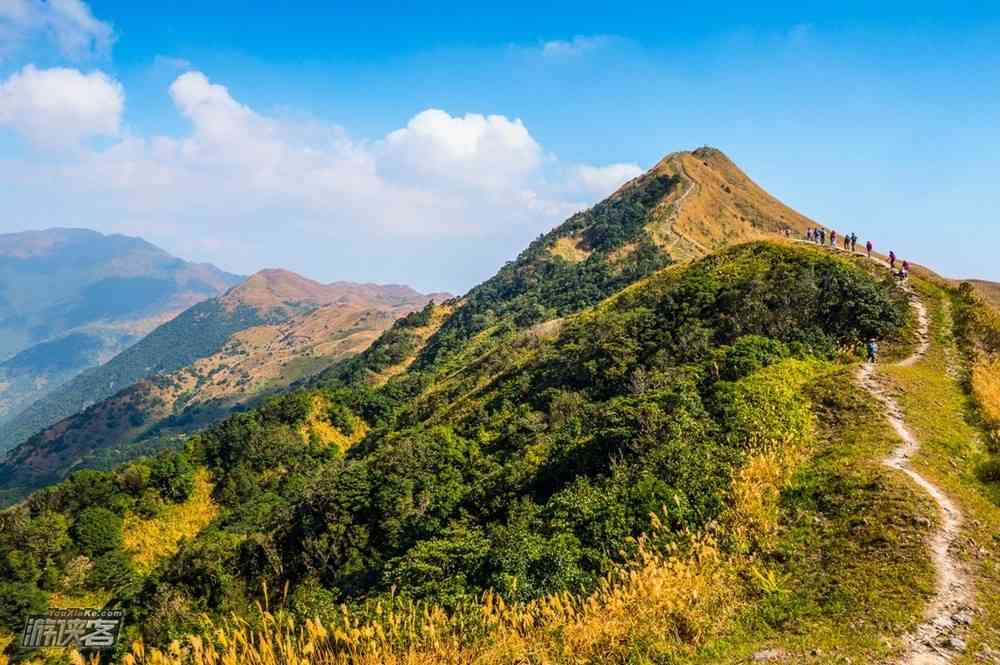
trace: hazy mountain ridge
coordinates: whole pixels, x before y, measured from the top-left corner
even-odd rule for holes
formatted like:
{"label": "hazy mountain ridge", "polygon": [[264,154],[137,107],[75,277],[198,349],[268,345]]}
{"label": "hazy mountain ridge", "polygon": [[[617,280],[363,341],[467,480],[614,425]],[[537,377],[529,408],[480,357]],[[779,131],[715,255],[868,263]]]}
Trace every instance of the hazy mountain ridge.
{"label": "hazy mountain ridge", "polygon": [[208,265],[187,263],[141,239],[118,235],[105,235],[84,229],[51,229],[0,235],[0,424],[10,419],[32,403],[86,369],[105,362],[161,324],[200,301],[216,296],[242,280]]}
{"label": "hazy mountain ridge", "polygon": [[0,464],[0,486],[8,490],[42,485],[60,479],[71,467],[107,464],[107,459],[127,459],[130,444],[138,439],[173,435],[213,423],[234,407],[318,373],[345,357],[363,350],[399,317],[424,307],[433,298],[450,298],[449,293],[425,296],[406,286],[337,282],[325,285],[284,270],[264,270],[218,297],[192,307],[101,367],[89,370],[18,416],[0,435],[18,445]]}

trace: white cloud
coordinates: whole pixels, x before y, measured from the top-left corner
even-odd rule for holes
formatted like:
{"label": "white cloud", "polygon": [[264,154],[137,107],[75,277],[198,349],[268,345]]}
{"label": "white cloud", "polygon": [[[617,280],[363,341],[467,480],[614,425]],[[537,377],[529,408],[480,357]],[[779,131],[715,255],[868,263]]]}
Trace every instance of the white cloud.
{"label": "white cloud", "polygon": [[83,139],[93,136],[113,136],[118,134],[124,102],[122,86],[100,71],[87,74],[67,68],[37,69],[29,64],[0,84],[0,124],[12,127],[34,143],[50,147],[74,145]]}
{"label": "white cloud", "polygon": [[428,109],[414,116],[405,127],[389,134],[377,149],[380,173],[407,182],[451,184],[496,189],[520,185],[542,162],[542,150],[519,119],[511,120],[499,115],[467,114],[463,117],[452,116],[442,110]]}
{"label": "white cloud", "polygon": [[[121,135],[111,145],[100,149],[86,146],[57,160],[0,162],[0,181],[16,183],[18,204],[10,203],[24,224],[51,226],[55,219],[71,214],[75,224],[142,235],[198,259],[218,260],[218,246],[233,248],[226,255],[245,259],[225,266],[245,272],[266,264],[301,267],[310,255],[325,268],[368,263],[374,251],[385,251],[382,263],[411,264],[416,246],[437,254],[440,264],[429,269],[447,275],[455,263],[465,263],[464,273],[484,277],[536,235],[609,192],[639,169],[630,165],[593,166],[564,164],[546,153],[520,120],[494,115],[467,114],[459,117],[434,108],[417,113],[404,126],[375,141],[353,138],[338,126],[284,118],[256,110],[238,101],[226,87],[213,82],[198,71],[180,75],[169,88],[177,111],[192,124],[182,137]],[[118,128],[119,104],[111,122],[102,125],[76,120],[65,124],[110,132]],[[46,124],[20,128],[42,137]],[[363,276],[337,270],[330,277]],[[295,250],[291,259],[278,252]]]}
{"label": "white cloud", "polygon": [[104,57],[108,55],[115,38],[114,30],[111,25],[96,18],[87,4],[79,0],[0,0],[0,57],[11,55],[28,46],[37,43],[54,46],[65,57],[76,60]]}
{"label": "white cloud", "polygon": [[554,40],[546,42],[542,45],[542,55],[549,57],[567,57],[578,56],[590,51],[606,46],[612,42],[613,38],[607,35],[586,36],[578,35],[568,41],[560,40]]}
{"label": "white cloud", "polygon": [[593,196],[606,196],[628,181],[642,174],[644,170],[636,164],[618,163],[600,167],[585,165],[575,167],[572,172],[573,182],[584,192]]}

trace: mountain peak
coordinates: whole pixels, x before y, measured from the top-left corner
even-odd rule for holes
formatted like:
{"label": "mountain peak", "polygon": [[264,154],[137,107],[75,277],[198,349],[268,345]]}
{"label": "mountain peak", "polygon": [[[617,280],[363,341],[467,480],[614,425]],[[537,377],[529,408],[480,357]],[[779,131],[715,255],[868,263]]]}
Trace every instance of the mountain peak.
{"label": "mountain peak", "polygon": [[680,187],[672,191],[664,202],[672,206],[670,215],[662,215],[659,222],[651,225],[650,232],[661,246],[669,246],[674,259],[692,258],[716,251],[729,245],[764,238],[790,230],[800,237],[807,230],[821,225],[787,206],[769,194],[748,176],[719,148],[703,146],[694,150],[670,153],[646,174],[672,177],[680,180]]}
{"label": "mountain peak", "polygon": [[[222,304],[230,308],[240,305],[253,307],[263,314],[291,305],[316,307],[337,304],[374,304],[394,307],[407,304],[426,301],[426,296],[407,286],[392,284],[361,283],[346,281],[340,281],[324,284],[284,269],[265,269],[256,273],[221,297]],[[439,296],[448,294],[433,294]]]}

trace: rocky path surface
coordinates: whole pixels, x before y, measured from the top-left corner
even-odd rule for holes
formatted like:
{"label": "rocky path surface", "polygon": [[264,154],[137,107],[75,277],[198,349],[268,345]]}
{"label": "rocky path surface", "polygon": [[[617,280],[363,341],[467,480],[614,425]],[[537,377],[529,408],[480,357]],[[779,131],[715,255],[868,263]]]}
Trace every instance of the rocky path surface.
{"label": "rocky path surface", "polygon": [[[904,473],[933,499],[940,513],[940,520],[930,539],[933,562],[937,573],[937,586],[934,598],[927,610],[924,621],[904,638],[905,650],[900,665],[924,665],[949,663],[954,656],[965,650],[964,636],[973,618],[973,590],[970,576],[953,551],[958,538],[963,516],[960,510],[942,490],[912,467],[911,459],[920,447],[919,441],[907,426],[901,409],[879,380],[874,365],[866,363],[859,369],[858,378],[860,384],[886,407],[888,420],[903,442],[883,463],[887,466]],[[930,347],[929,319],[926,307],[913,294],[912,302],[918,317],[919,342],[915,353],[898,364],[909,367],[922,359]]]}

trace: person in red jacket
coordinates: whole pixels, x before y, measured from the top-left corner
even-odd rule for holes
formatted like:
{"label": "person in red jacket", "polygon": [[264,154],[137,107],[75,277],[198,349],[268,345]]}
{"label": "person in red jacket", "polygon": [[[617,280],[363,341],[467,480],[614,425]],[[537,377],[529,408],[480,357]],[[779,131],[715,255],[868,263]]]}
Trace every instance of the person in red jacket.
{"label": "person in red jacket", "polygon": [[836,239],[837,235],[836,231],[831,230],[830,235],[830,246],[835,248],[836,246]]}
{"label": "person in red jacket", "polygon": [[866,246],[867,254],[868,258],[871,258],[871,256],[873,248],[873,244],[870,240],[866,242]]}

